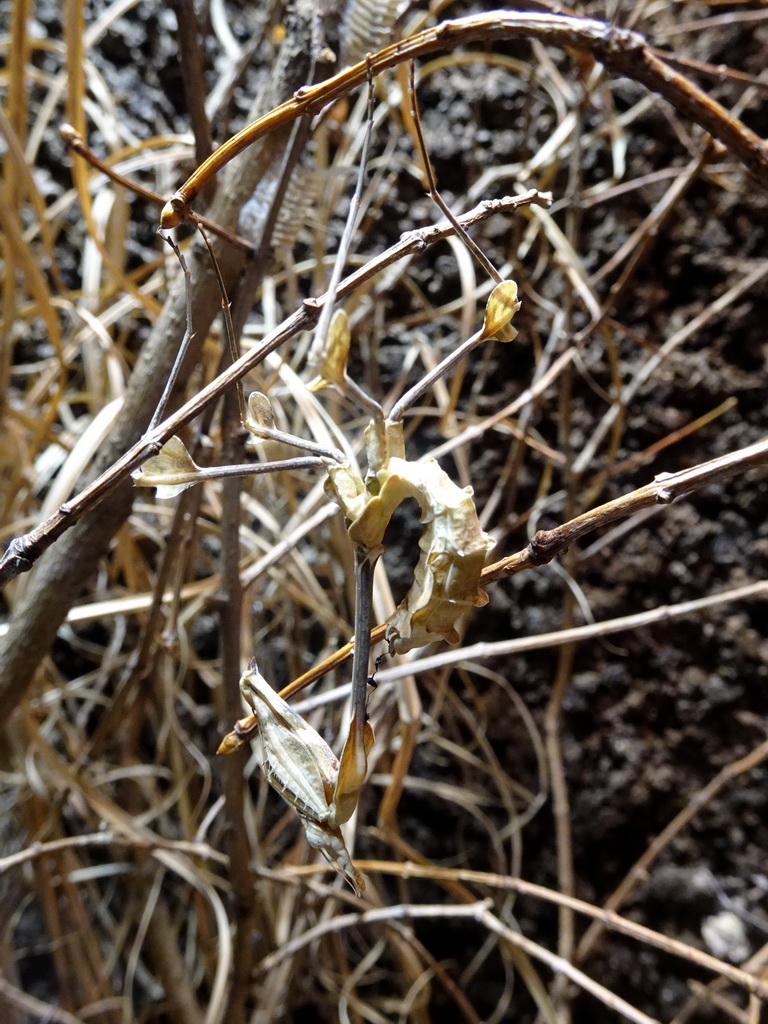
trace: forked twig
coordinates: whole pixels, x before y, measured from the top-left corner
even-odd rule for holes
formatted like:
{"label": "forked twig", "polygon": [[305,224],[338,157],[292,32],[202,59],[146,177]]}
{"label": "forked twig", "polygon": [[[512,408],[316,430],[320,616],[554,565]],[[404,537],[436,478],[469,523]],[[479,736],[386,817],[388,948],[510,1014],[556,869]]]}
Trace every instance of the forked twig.
{"label": "forked twig", "polygon": [[[0,560],[0,589],[18,575],[31,569],[35,562],[52,543],[100,501],[149,457],[158,453],[164,443],[201,412],[225,390],[261,363],[267,356],[299,331],[309,329],[316,323],[327,296],[304,301],[303,306],[263,339],[261,345],[243,355],[163,422],[141,439],[84,490],[60,507],[54,515],[25,535],[12,541]],[[446,223],[410,232],[394,245],[341,281],[336,295],[345,296],[380,272],[383,268],[412,253],[418,253],[453,233],[453,227]],[[501,211],[514,209],[534,203],[547,207],[551,202],[551,195],[533,190],[522,196],[485,201],[459,218],[462,224],[468,226]]]}
{"label": "forked twig", "polygon": [[[80,133],[69,124],[63,124],[59,129],[61,138],[71,152],[84,159],[92,166],[118,185],[152,203],[161,206],[167,201],[164,197],[136,181],[121,174],[100,158],[88,147]],[[253,252],[253,246],[245,239],[204,216],[196,214],[196,218],[203,226],[214,234],[249,252]]]}
{"label": "forked twig", "polygon": [[608,502],[550,530],[539,530],[526,548],[485,568],[482,574],[482,581],[484,585],[506,576],[510,576],[529,568],[546,564],[571,544],[594,530],[653,506],[669,504],[704,487],[718,483],[757,467],[768,465],[768,438],[747,447],[679,472],[658,474],[653,482]]}
{"label": "forked twig", "polygon": [[[447,356],[404,395],[398,401],[389,414],[389,420],[393,422],[401,421],[406,410],[411,406],[430,388],[441,378],[489,337],[489,326],[487,320],[479,330]],[[520,303],[517,299],[517,285],[511,281],[502,281],[491,294],[489,303],[493,302],[494,295],[504,300],[505,305],[519,309]],[[504,341],[513,340],[517,332],[508,325],[500,331]]]}
{"label": "forked twig", "polygon": [[665,98],[678,110],[699,124],[727,147],[764,185],[768,187],[768,144],[689,80],[674,70],[657,56],[641,34],[595,20],[552,14],[497,11],[446,21],[391,46],[319,84],[297,90],[293,97],[244,128],[212,154],[169,199],[162,211],[161,222],[164,228],[173,227],[190,216],[192,203],[202,187],[232,159],[258,139],[306,112],[313,113],[362,83],[368,78],[398,64],[474,41],[534,37],[548,44],[572,47],[588,52],[612,71],[634,79]]}

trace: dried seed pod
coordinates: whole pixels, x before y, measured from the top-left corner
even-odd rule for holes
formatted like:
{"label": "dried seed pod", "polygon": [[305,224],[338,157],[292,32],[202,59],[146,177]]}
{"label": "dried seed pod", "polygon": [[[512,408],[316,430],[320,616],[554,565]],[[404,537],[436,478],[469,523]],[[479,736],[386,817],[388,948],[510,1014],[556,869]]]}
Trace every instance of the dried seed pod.
{"label": "dried seed pod", "polygon": [[270,401],[266,395],[258,391],[254,391],[248,396],[249,423],[256,428],[261,427],[270,431],[274,428],[275,416]]}

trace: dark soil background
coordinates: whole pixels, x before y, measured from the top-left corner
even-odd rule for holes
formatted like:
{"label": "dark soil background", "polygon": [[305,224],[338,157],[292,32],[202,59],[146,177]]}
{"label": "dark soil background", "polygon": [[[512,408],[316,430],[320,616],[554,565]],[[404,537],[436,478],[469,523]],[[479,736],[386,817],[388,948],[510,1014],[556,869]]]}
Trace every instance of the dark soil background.
{"label": "dark soil background", "polygon": [[[486,528],[499,531],[496,559],[526,546],[529,527],[547,528],[651,480],[751,444],[766,435],[768,274],[660,364],[626,409],[611,452],[606,440],[574,479],[572,468],[608,408],[616,377],[626,382],[649,354],[768,258],[768,194],[724,152],[716,150],[664,222],[606,325],[588,337],[568,382],[546,392],[533,408],[526,428],[563,458],[517,453],[508,432],[490,430],[468,455],[479,510],[496,503]],[[575,895],[601,907],[653,840],[720,772],[764,743],[768,718],[768,606],[764,599],[730,604],[574,647],[534,652],[484,663],[509,682],[542,731],[556,680],[564,683],[559,739],[568,794]],[[568,235],[587,275],[597,275],[706,143],[702,132],[657,98],[616,126],[648,93],[624,78],[585,89],[593,66],[550,49],[545,56],[572,96],[583,142],[528,176],[521,170],[558,125],[544,91],[490,61],[448,62],[431,72],[418,91],[427,142],[442,195],[456,209],[532,186],[553,191],[555,220]],[[765,578],[768,565],[768,475],[756,470],[575,545],[561,561],[596,621],[703,597]],[[660,851],[620,909],[630,919],[741,965],[768,943],[768,759],[723,786]],[[561,350],[589,323],[589,315],[541,237],[528,249],[523,243],[528,220],[493,217],[474,234],[495,265],[511,264],[523,297],[516,342],[480,353],[467,368],[457,408],[476,417],[489,415],[528,387],[536,359],[559,324]],[[687,72],[727,108],[739,103],[744,123],[768,136],[768,11],[759,3],[618,4],[619,25],[635,12],[637,28],[674,55],[735,70],[761,83]],[[139,138],[189,131],[171,7],[143,0],[118,19],[89,55],[127,132]],[[712,975],[653,948],[605,931],[579,966],[606,987],[657,1020],[747,1021],[747,996],[724,986],[727,1008],[711,992],[693,1005],[691,997]],[[440,785],[483,793],[488,777],[420,740],[408,773],[428,790],[404,793],[397,816],[401,839],[431,862],[481,871],[500,870],[485,825],[439,796]],[[437,311],[428,328],[438,351],[456,344],[452,303],[462,291],[457,262],[447,244],[411,270],[412,289],[394,289],[384,306],[383,328],[352,374],[383,395],[399,375],[404,351],[425,327],[424,309]],[[459,984],[480,1019],[533,1021],[537,1015],[523,983],[515,981],[506,1011],[494,1017],[511,973],[497,948],[478,956],[487,934],[464,919],[414,923],[419,940]],[[541,634],[585,621],[560,573],[547,567],[489,588],[490,605],[474,615],[464,643]],[[391,120],[374,139],[372,161],[391,161],[359,239],[358,252],[373,256],[408,230],[438,218],[410,167],[412,142]],[[455,672],[450,687],[475,718],[504,774],[529,793],[539,792],[538,764],[528,728],[502,688],[481,676]],[[62,995],[32,897],[4,939],[20,988],[54,1004]],[[229,27],[242,46],[255,38],[253,58],[211,127],[218,143],[239,123],[264,77],[269,46],[253,33],[262,11],[227,0]],[[519,872],[528,881],[558,889],[557,838],[549,797],[523,828]],[[94,650],[110,640],[91,628],[64,632],[52,656],[58,673],[71,680],[92,668]],[[53,130],[43,138],[33,172],[47,204],[70,189],[69,158]],[[133,198],[126,233],[126,269],[138,268],[156,250],[157,210]],[[73,205],[55,247],[66,288],[80,289],[85,228]],[[523,934],[553,949],[560,934],[555,906],[520,897],[512,913]],[[407,588],[418,526],[408,508],[397,522],[387,560],[393,590]],[[388,858],[393,850],[373,829],[380,790],[372,784],[363,795],[356,858]],[[310,622],[304,660],[275,640],[276,686],[327,651],[327,637]],[[280,1020],[334,1020],[337,1009],[296,990]],[[217,656],[217,619],[205,610],[190,630],[197,658]],[[613,469],[733,398],[734,404],[710,423],[617,471]],[[466,1020],[438,985],[427,1008],[400,1020]],[[574,988],[573,1022],[616,1021],[616,1013]],[[613,175],[612,144],[627,147],[623,180],[635,186],[602,199],[598,187]],[[14,362],[30,365],[46,353],[39,326],[15,341]],[[41,1],[32,15],[45,39],[61,40],[62,10]],[[227,61],[201,9],[210,88]],[[436,417],[424,419],[409,451],[420,453],[442,442]],[[495,45],[495,53],[547,70],[528,42]],[[408,883],[412,903],[441,902],[444,889],[427,880]],[[500,833],[509,823],[507,811],[492,792],[482,812]],[[88,143],[99,154],[115,145],[96,117]],[[138,351],[148,327],[136,319],[123,339],[127,353]],[[40,74],[61,71],[56,47],[34,55]],[[405,899],[397,879],[377,882],[384,906]],[[421,697],[428,715],[438,702],[438,684],[425,682]],[[328,221],[329,252],[343,225],[343,205]],[[598,2],[578,5],[577,13],[604,18],[614,12]],[[172,1020],[147,996],[141,1020]],[[481,185],[485,172],[511,164],[519,170]],[[592,284],[602,302],[619,270]],[[306,231],[296,242],[297,263],[313,251]],[[518,470],[496,495],[498,480],[515,458]],[[8,853],[29,841],[10,830]],[[458,725],[451,739],[471,745],[471,736]],[[441,16],[458,16],[470,7],[449,4]],[[89,24],[107,8],[89,4]],[[370,984],[387,993],[386,973]],[[577,917],[577,943],[588,923]]]}

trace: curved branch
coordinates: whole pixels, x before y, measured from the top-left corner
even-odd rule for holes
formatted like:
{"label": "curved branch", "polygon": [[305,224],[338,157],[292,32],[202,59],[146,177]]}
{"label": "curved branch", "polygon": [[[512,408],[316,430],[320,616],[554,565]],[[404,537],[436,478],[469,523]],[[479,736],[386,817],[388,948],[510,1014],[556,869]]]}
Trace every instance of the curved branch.
{"label": "curved branch", "polygon": [[300,89],[289,99],[242,129],[209,157],[168,200],[161,214],[161,226],[167,230],[192,217],[191,205],[197,194],[229,161],[259,139],[304,114],[312,114],[383,71],[403,63],[472,42],[533,37],[544,43],[585,51],[614,73],[625,75],[665,98],[680,112],[700,125],[732,152],[763,184],[768,188],[768,144],[692,82],[665,63],[641,34],[592,19],[544,13],[493,11],[443,22],[386,48],[317,85]]}

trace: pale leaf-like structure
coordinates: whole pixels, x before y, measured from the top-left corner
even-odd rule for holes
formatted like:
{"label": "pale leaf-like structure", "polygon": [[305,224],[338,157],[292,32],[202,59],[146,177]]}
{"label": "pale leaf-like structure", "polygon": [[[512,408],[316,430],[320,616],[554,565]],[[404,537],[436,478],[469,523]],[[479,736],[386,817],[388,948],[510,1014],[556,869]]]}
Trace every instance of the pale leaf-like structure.
{"label": "pale leaf-like structure", "polygon": [[342,388],[345,382],[347,365],[351,340],[349,322],[344,309],[337,309],[331,320],[326,346],[322,354],[321,362],[316,366],[319,376],[308,385],[309,390],[315,391],[333,385]]}
{"label": "pale leaf-like structure", "polygon": [[146,460],[139,469],[132,474],[135,486],[156,487],[157,498],[166,499],[174,497],[196,482],[201,471],[189,454],[183,443],[177,436],[173,436],[166,443],[157,455]]}
{"label": "pale leaf-like structure", "polygon": [[[424,528],[419,541],[420,555],[410,590],[387,623],[386,637],[391,653],[404,653],[442,638],[453,645],[461,641],[471,610],[487,603],[488,598],[478,583],[494,540],[481,529],[471,487],[460,489],[434,460],[415,462],[405,460],[402,411],[392,419],[373,419],[365,433],[368,470],[364,481],[350,463],[327,464],[328,480],[325,488],[344,511],[349,536],[359,550],[376,559],[381,553],[384,534],[395,509],[408,497],[418,501]],[[517,333],[510,322],[520,307],[516,282],[506,279],[495,286],[487,301],[482,328],[471,341],[477,343],[494,337],[505,342],[513,340]],[[342,362],[331,364],[327,355],[323,373],[326,380],[345,371],[349,340],[346,327]]]}
{"label": "pale leaf-like structure", "polygon": [[[264,774],[268,782],[298,813],[310,845],[319,851],[360,896],[366,882],[353,864],[339,826],[350,818],[356,808],[358,792],[364,778],[352,780],[348,771],[345,779],[341,779],[339,760],[322,737],[275,692],[252,661],[240,682],[241,693],[256,715],[261,742]],[[365,747],[366,755],[373,741],[371,726],[366,722]]]}
{"label": "pale leaf-like structure", "polygon": [[[421,553],[410,590],[388,622],[386,636],[392,653],[403,653],[442,638],[453,644],[460,642],[471,609],[487,604],[487,596],[479,585],[480,575],[494,541],[481,529],[470,488],[462,489],[453,482],[433,459],[423,463],[413,463],[390,454],[364,483],[348,464],[328,467],[330,493],[345,512],[350,539],[361,549],[374,553],[380,551],[386,528],[396,508],[407,498],[414,498],[419,504],[424,527],[419,543]],[[367,441],[376,448],[368,455],[371,462],[381,460],[382,448],[402,450],[402,424],[386,421],[383,431],[369,430]]]}
{"label": "pale leaf-like structure", "polygon": [[268,397],[261,392],[253,391],[248,397],[249,422],[252,428],[262,428],[270,432],[274,427],[275,423],[274,414],[271,403]]}
{"label": "pale leaf-like structure", "polygon": [[521,305],[518,295],[517,283],[512,280],[505,280],[496,285],[489,296],[486,305],[485,315],[481,335],[484,340],[493,337],[502,342],[511,342],[517,335],[517,330],[510,325],[511,319],[519,309]]}

